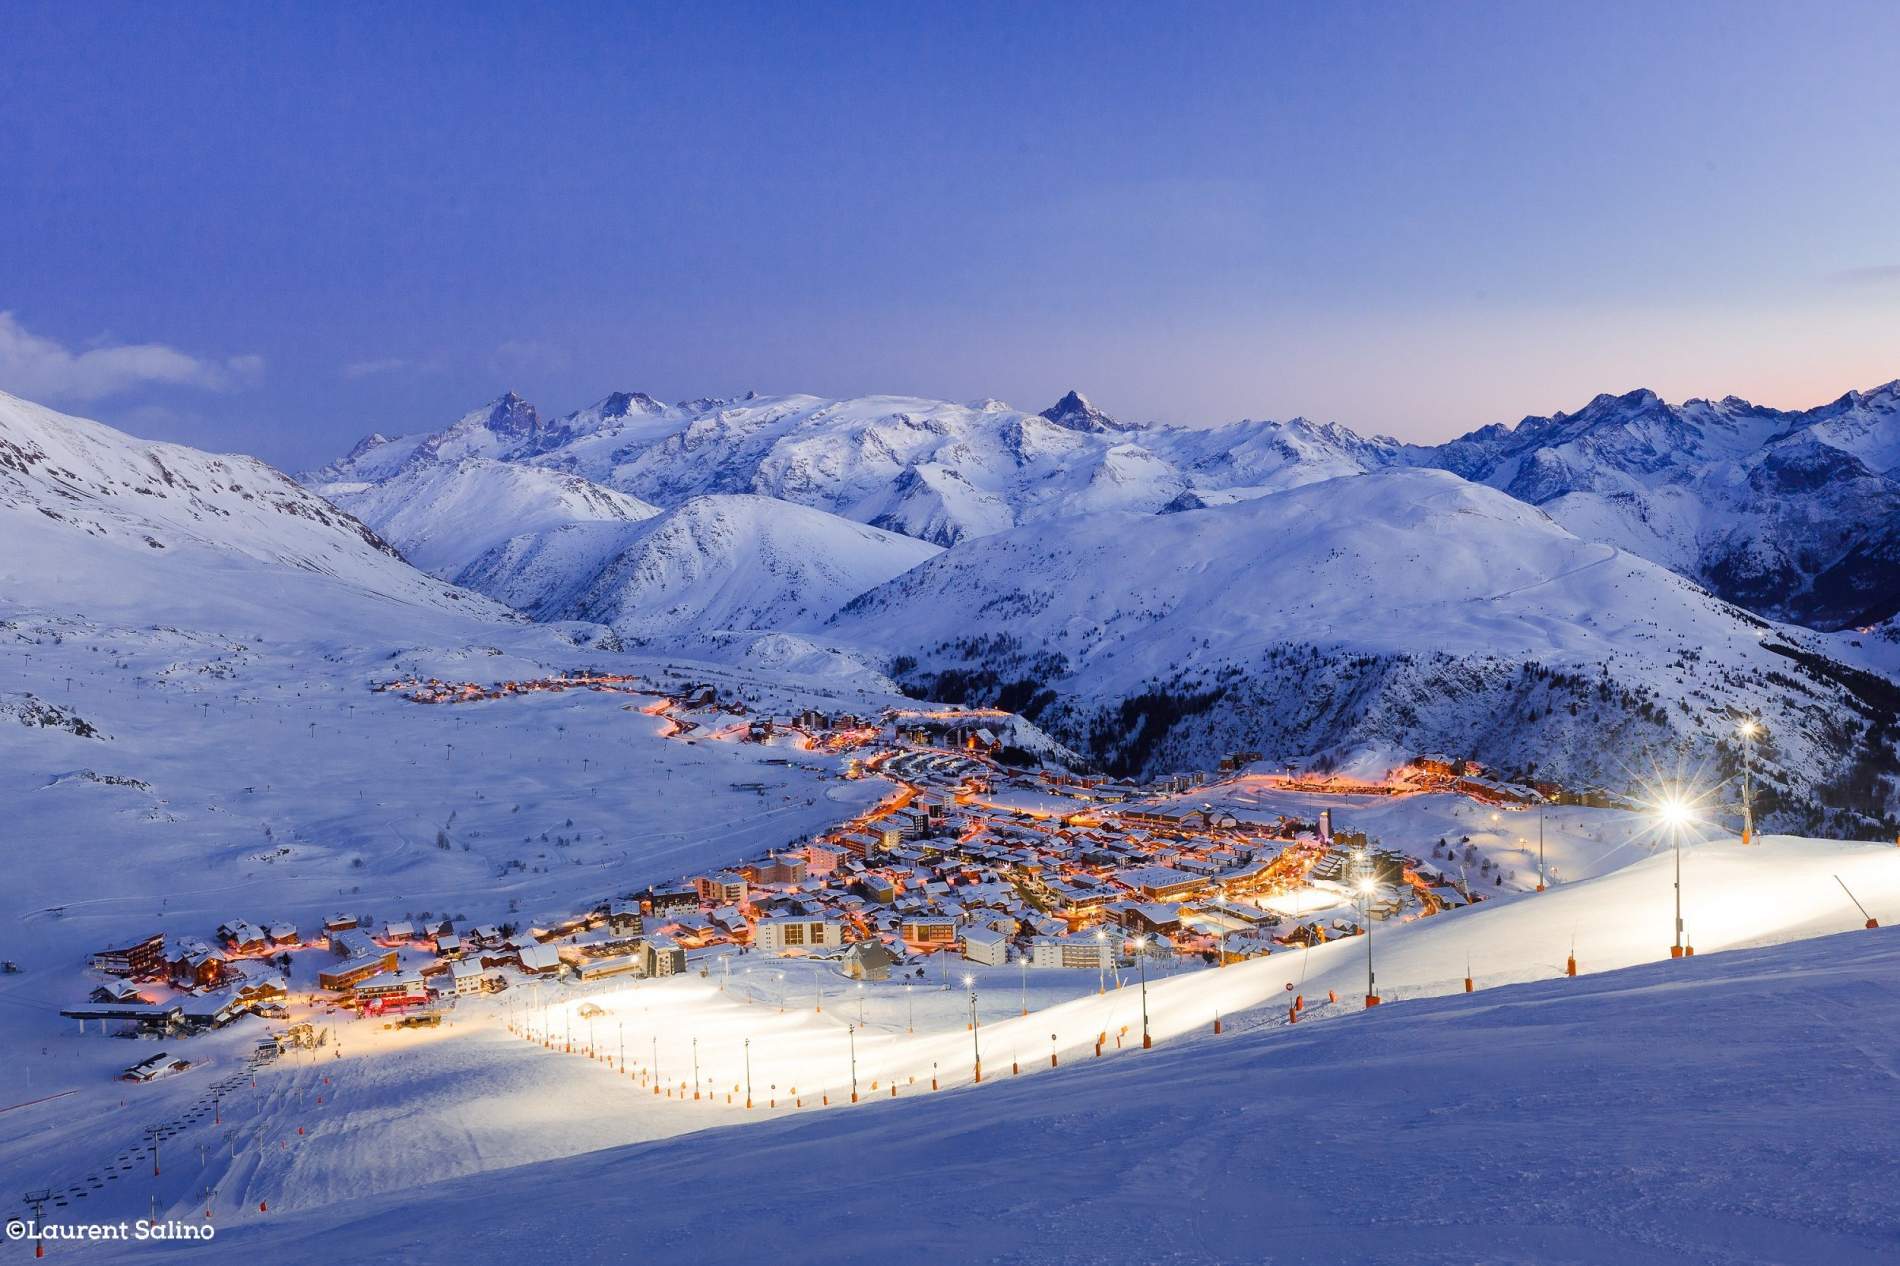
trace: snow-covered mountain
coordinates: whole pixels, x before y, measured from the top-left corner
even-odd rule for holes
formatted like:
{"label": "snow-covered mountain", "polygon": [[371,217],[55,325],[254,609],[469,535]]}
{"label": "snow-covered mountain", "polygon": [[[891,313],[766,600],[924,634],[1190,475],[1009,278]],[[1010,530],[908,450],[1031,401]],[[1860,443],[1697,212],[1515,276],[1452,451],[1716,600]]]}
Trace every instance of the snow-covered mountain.
{"label": "snow-covered mountain", "polygon": [[1620,545],[1695,579],[1712,591],[1763,614],[1829,629],[1877,622],[1900,610],[1900,381],[1802,412],[1768,409],[1733,397],[1669,405],[1647,390],[1596,398],[1579,413],[1527,418],[1514,427],[1488,426],[1435,449],[1414,450],[1411,458],[1489,484],[1544,509],[1579,535]]}
{"label": "snow-covered mountain", "polygon": [[1766,408],[1733,398],[1669,405],[1647,390],[1598,398],[1578,412],[1485,427],[1441,446],[1410,446],[1307,420],[1239,422],[1209,429],[1119,423],[1075,391],[1037,414],[986,401],[965,405],[891,395],[834,400],[792,395],[663,404],[645,394],[623,392],[553,421],[511,392],[439,431],[392,439],[373,434],[339,462],[305,477],[314,487],[350,489],[373,527],[386,528],[359,488],[472,456],[566,472],[666,507],[700,495],[742,492],[776,497],[941,544],[1071,515],[1117,510],[1151,513],[1228,503],[1335,477],[1403,465],[1443,468],[1541,507],[1579,535],[1636,552],[1762,614],[1827,629],[1875,623],[1900,611],[1900,382],[1797,413]]}
{"label": "snow-covered mountain", "polygon": [[413,469],[473,455],[565,471],[668,507],[708,494],[751,493],[791,501],[939,544],[1072,514],[1114,510],[1150,512],[1248,495],[1385,463],[1399,448],[1389,441],[1366,441],[1341,427],[1292,422],[1241,422],[1217,432],[1123,424],[1073,391],[1048,410],[1029,414],[990,400],[968,405],[898,396],[832,400],[796,395],[662,404],[642,393],[621,393],[550,423],[511,393],[438,432],[399,438],[370,436],[339,462],[304,477],[315,488],[385,482]]}
{"label": "snow-covered mountain", "polygon": [[571,523],[518,535],[487,551],[457,577],[458,581],[543,620],[570,619],[599,622],[631,636],[657,637],[714,631],[781,629],[819,624],[852,598],[939,553],[933,545],[805,507],[756,495],[700,496],[660,515],[638,523]]}
{"label": "snow-covered mountain", "polygon": [[214,455],[179,445],[151,442],[0,393],[0,575],[0,601],[15,609],[32,607],[194,624],[210,610],[288,625],[316,612],[342,619],[353,604],[403,604],[496,619],[507,616],[496,604],[419,572],[363,523],[264,463],[251,457]]}
{"label": "snow-covered mountain", "polygon": [[[1765,623],[1634,554],[1580,538],[1527,504],[1442,471],[1399,469],[1323,482],[1246,502],[1148,519],[1124,513],[1080,517],[970,540],[850,603],[828,629],[841,642],[882,649],[893,674],[926,696],[1020,709],[1060,740],[1115,767],[1150,773],[1209,764],[1229,749],[1252,749],[1291,759],[1366,760],[1375,769],[1419,751],[1450,750],[1508,770],[1625,787],[1686,747],[1711,761],[1728,759],[1708,744],[1730,731],[1732,710],[1759,711],[1777,738],[1766,758],[1793,802],[1849,774],[1863,757],[1889,761],[1896,690],[1825,658],[1817,636]],[[1839,720],[1851,715],[1873,729],[1867,746]]]}
{"label": "snow-covered mountain", "polygon": [[651,518],[660,510],[634,497],[560,470],[466,454],[460,458],[403,464],[382,480],[367,482],[340,481],[315,485],[314,490],[368,524],[416,565],[444,579],[451,579],[490,549],[514,536],[576,524],[624,524]]}

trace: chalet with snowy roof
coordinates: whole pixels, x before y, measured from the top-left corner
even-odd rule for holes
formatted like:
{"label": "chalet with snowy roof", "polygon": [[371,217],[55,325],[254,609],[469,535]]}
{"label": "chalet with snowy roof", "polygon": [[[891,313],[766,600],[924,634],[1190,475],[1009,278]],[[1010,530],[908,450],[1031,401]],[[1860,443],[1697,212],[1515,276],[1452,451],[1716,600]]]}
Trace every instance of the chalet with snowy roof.
{"label": "chalet with snowy roof", "polygon": [[219,938],[228,949],[237,953],[255,953],[262,952],[269,948],[269,939],[264,930],[245,920],[236,920],[220,925],[217,930]]}
{"label": "chalet with snowy roof", "polygon": [[557,946],[534,944],[520,947],[517,952],[517,959],[521,969],[529,975],[553,976],[560,973],[564,966]]}
{"label": "chalet with snowy roof", "polygon": [[89,1000],[94,1003],[130,1003],[149,1004],[151,999],[142,994],[137,986],[126,980],[115,980],[94,988],[89,996]]}
{"label": "chalet with snowy roof", "polygon": [[319,971],[319,984],[324,989],[338,992],[351,990],[364,981],[386,972],[395,972],[399,956],[395,950],[380,946],[361,929],[351,928],[333,932],[329,938],[331,951],[340,961]]}
{"label": "chalet with snowy roof", "polygon": [[491,992],[501,979],[499,974],[483,967],[480,963],[465,960],[453,964],[450,971],[453,992],[458,996]]}
{"label": "chalet with snowy roof", "polygon": [[889,979],[892,967],[900,961],[899,956],[879,940],[864,940],[847,946],[842,957],[842,969],[848,978],[865,981],[879,981]]}
{"label": "chalet with snowy roof", "polygon": [[181,942],[167,961],[167,976],[174,986],[189,990],[202,990],[215,988],[223,982],[228,962],[224,953],[195,940]]}
{"label": "chalet with snowy roof", "polygon": [[1113,907],[1112,913],[1122,927],[1131,933],[1155,936],[1173,936],[1181,931],[1180,907],[1173,903],[1153,902],[1149,903],[1126,903]]}

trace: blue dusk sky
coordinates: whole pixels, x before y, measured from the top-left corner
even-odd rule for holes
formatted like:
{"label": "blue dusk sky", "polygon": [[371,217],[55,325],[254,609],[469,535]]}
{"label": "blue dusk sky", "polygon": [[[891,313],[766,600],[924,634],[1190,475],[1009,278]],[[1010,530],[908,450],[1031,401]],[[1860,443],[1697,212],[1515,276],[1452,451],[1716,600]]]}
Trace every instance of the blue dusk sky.
{"label": "blue dusk sky", "polygon": [[258,454],[292,470],[328,459],[366,432],[431,429],[510,387],[557,413],[623,388],[671,398],[744,392],[905,393],[1043,407],[1072,385],[1118,416],[1194,424],[1299,414],[1423,441],[1645,385],[1672,399],[1732,393],[1791,408],[1900,376],[1899,5],[1619,4],[482,5],[44,4],[10,0],[0,23],[0,388],[154,437]]}

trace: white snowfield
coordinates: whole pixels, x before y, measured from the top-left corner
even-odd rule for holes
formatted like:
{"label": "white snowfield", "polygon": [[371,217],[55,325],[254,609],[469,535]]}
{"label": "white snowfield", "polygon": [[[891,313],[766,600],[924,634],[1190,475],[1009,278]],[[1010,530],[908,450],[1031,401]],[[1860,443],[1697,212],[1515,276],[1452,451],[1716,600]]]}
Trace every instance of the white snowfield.
{"label": "white snowfield", "polygon": [[415,566],[450,581],[485,552],[513,536],[554,529],[568,524],[631,523],[653,517],[661,511],[637,498],[560,471],[469,456],[455,462],[417,466],[379,483],[325,485],[316,491],[363,520],[370,523]]}
{"label": "white snowfield", "polygon": [[934,545],[797,505],[755,495],[702,496],[639,524],[574,523],[518,535],[486,551],[458,573],[455,580],[541,619],[574,619],[605,624],[626,635],[650,637],[735,630],[773,630],[817,626],[849,600],[941,552]]}

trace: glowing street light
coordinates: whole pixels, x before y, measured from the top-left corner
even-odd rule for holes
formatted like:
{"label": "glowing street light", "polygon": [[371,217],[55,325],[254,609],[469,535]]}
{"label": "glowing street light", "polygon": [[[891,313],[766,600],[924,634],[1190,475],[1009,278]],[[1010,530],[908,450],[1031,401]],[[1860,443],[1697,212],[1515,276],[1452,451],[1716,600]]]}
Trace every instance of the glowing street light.
{"label": "glowing street light", "polygon": [[1538,805],[1539,815],[1538,821],[1539,835],[1539,875],[1536,891],[1543,892],[1546,888],[1545,839],[1545,812],[1546,802],[1541,798]]}
{"label": "glowing street light", "polygon": [[981,1065],[978,1020],[978,1001],[974,975],[966,974],[962,980],[969,993],[970,1021],[970,1030],[972,1034],[974,1079],[975,1084],[981,1082]]}
{"label": "glowing street light", "polygon": [[1142,1040],[1144,1049],[1151,1049],[1153,1044],[1150,1031],[1146,989],[1146,949],[1148,938],[1145,934],[1136,937],[1134,943],[1140,972],[1141,988]]}
{"label": "glowing street light", "polygon": [[855,1104],[859,1101],[858,1083],[855,1062],[855,1025],[847,1025],[850,1055],[850,1068],[851,1102]]}
{"label": "glowing street light", "polygon": [[1367,944],[1367,977],[1366,1006],[1369,1008],[1380,1004],[1380,999],[1376,992],[1372,946],[1372,929],[1371,900],[1376,887],[1376,879],[1370,874],[1361,875],[1357,886],[1364,900],[1365,920],[1365,932]]}
{"label": "glowing street light", "polygon": [[1752,784],[1751,780],[1752,750],[1754,740],[1762,728],[1758,720],[1751,717],[1743,719],[1736,728],[1743,745],[1742,796],[1743,822],[1742,843],[1746,845],[1754,842],[1754,832],[1752,810]]}
{"label": "glowing street light", "polygon": [[1685,954],[1682,897],[1681,846],[1682,835],[1697,819],[1696,806],[1678,794],[1670,793],[1657,803],[1653,811],[1658,824],[1671,836],[1675,858],[1674,893],[1675,902],[1674,941],[1671,950],[1671,958],[1682,958]]}

